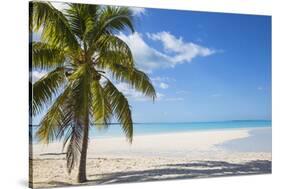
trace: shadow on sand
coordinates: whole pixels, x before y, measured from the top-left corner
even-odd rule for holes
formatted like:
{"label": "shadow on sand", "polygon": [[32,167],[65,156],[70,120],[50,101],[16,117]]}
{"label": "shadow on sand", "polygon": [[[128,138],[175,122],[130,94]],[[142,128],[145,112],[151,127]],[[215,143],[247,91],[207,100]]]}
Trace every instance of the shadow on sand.
{"label": "shadow on sand", "polygon": [[[254,160],[256,161],[251,161],[241,164],[230,163],[223,161],[202,161],[194,163],[170,164],[166,164],[160,165],[154,169],[151,169],[139,171],[117,172],[105,174],[96,174],[88,175],[89,181],[81,185],[111,184],[116,183],[134,182],[157,181],[166,180],[198,178],[220,177],[223,176],[246,175],[259,174],[267,174],[271,173],[271,161],[263,160]],[[74,184],[58,181],[51,181],[45,184],[49,185],[62,186],[72,186],[78,184]],[[94,177],[98,179],[90,179]]]}
{"label": "shadow on sand", "polygon": [[40,154],[40,156],[53,156],[62,155],[66,155],[66,153],[42,153],[44,154]]}
{"label": "shadow on sand", "polygon": [[109,184],[114,183],[133,182],[137,182],[163,180],[177,179],[198,178],[202,178],[224,176],[244,175],[253,174],[267,174],[271,173],[271,161],[263,160],[258,160],[254,161],[251,161],[244,164],[238,164],[230,163],[222,161],[203,161],[196,163],[172,164],[162,165],[155,169],[140,171],[117,172],[109,174],[100,174],[90,175],[90,177],[99,177],[99,179],[88,181],[97,184]]}

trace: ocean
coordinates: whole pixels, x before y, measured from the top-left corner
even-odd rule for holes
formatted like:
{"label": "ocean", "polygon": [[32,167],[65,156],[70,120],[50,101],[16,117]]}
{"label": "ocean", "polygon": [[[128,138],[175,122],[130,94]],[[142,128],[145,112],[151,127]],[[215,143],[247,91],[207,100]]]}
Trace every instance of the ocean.
{"label": "ocean", "polygon": [[[134,136],[144,135],[157,134],[177,133],[180,132],[198,131],[207,130],[219,130],[230,129],[253,128],[266,128],[271,127],[271,120],[236,120],[234,121],[229,121],[207,122],[197,122],[175,123],[134,123]],[[125,137],[124,132],[123,134],[122,129],[119,124],[112,124],[106,129],[99,129],[95,127],[91,127],[90,134],[89,138],[99,138],[120,137]],[[33,142],[37,143],[37,139],[35,134],[38,129],[38,126],[32,126]]]}

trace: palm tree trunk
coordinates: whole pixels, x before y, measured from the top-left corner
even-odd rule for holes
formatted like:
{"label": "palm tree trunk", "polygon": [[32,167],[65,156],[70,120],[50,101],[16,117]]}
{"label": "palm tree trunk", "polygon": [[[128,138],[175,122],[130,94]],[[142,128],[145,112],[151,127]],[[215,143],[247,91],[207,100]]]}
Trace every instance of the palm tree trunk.
{"label": "palm tree trunk", "polygon": [[87,181],[86,172],[86,167],[87,153],[88,143],[89,125],[89,121],[88,114],[85,119],[84,131],[83,133],[82,146],[80,160],[78,171],[78,175],[77,180],[78,183],[82,183]]}

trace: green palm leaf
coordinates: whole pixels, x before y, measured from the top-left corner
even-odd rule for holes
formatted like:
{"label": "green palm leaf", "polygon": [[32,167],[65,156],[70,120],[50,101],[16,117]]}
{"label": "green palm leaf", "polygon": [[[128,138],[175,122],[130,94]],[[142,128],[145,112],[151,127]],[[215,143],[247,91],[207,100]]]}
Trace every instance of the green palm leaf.
{"label": "green palm leaf", "polygon": [[67,100],[70,93],[70,88],[67,88],[56,100],[55,102],[50,108],[42,120],[39,125],[39,128],[36,134],[40,141],[47,143],[54,141],[67,127],[69,125],[71,118],[71,109],[67,108]]}
{"label": "green palm leaf", "polygon": [[42,41],[49,44],[54,46],[65,47],[75,50],[79,48],[79,44],[75,36],[72,32],[69,24],[68,21],[63,13],[54,8],[50,2],[33,2],[32,14],[33,16],[33,23],[32,21],[34,31],[39,31],[39,29],[43,27],[41,38]]}
{"label": "green palm leaf", "polygon": [[112,33],[116,31],[120,31],[126,28],[126,27],[130,29],[133,33],[134,32],[134,28],[132,22],[133,19],[131,10],[129,8],[125,7],[117,7],[107,6],[101,11],[100,18],[101,28],[101,32],[106,33]]}
{"label": "green palm leaf", "polygon": [[65,59],[64,50],[59,48],[53,47],[45,43],[39,42],[32,42],[32,67],[36,69],[51,69],[55,68],[59,66],[63,66]]}
{"label": "green palm leaf", "polygon": [[33,84],[32,89],[33,94],[32,103],[32,107],[34,115],[35,115],[41,112],[44,107],[51,102],[52,99],[59,93],[59,89],[62,87],[66,80],[63,67],[60,67],[50,72],[44,76],[39,80]]}
{"label": "green palm leaf", "polygon": [[105,85],[104,90],[110,102],[111,107],[116,117],[121,124],[123,130],[126,135],[126,136],[130,143],[133,139],[133,124],[131,114],[130,106],[127,99],[126,98],[108,79]]}
{"label": "green palm leaf", "polygon": [[143,72],[135,68],[132,68],[132,69],[119,64],[110,64],[108,67],[112,73],[113,77],[118,81],[127,83],[131,86],[138,91],[139,91],[145,95],[155,100],[156,96],[156,92],[148,76]]}
{"label": "green palm leaf", "polygon": [[83,129],[82,125],[78,124],[74,124],[76,125],[72,125],[70,131],[66,137],[66,139],[64,143],[64,147],[67,142],[68,142],[68,144],[66,152],[67,167],[68,173],[71,173],[72,170],[77,163],[78,162],[78,158],[81,153],[82,145],[81,147],[82,141],[82,137]]}
{"label": "green palm leaf", "polygon": [[112,115],[112,112],[111,107],[105,92],[103,88],[100,84],[98,80],[94,80],[92,84],[92,111],[94,122],[94,124],[98,127],[103,126],[107,127],[109,122]]}
{"label": "green palm leaf", "polygon": [[134,66],[134,62],[132,53],[128,45],[122,40],[116,36],[113,36],[103,35],[99,40],[97,43],[100,48],[99,49],[99,53],[98,66],[102,68],[106,68],[106,64],[119,64],[123,65],[127,67],[132,67]]}
{"label": "green palm leaf", "polygon": [[99,13],[95,20],[96,21],[95,28],[95,29],[90,38],[90,43],[93,44],[103,35],[114,35],[116,31],[117,32],[124,29],[128,28],[133,32],[134,32],[133,21],[132,13],[130,9],[126,7],[119,7],[105,6],[107,7],[100,8]]}
{"label": "green palm leaf", "polygon": [[86,30],[87,24],[89,25],[93,25],[93,21],[94,20],[90,19],[90,15],[88,13],[87,9],[88,9],[87,5],[77,4],[70,4],[70,8],[66,10],[67,14],[67,18],[71,27],[72,32],[77,36],[79,37],[79,39],[83,41]]}
{"label": "green palm leaf", "polygon": [[72,84],[72,96],[75,114],[78,117],[83,117],[88,116],[89,110],[88,112],[91,102],[91,82],[93,75],[91,72],[91,68],[89,64],[83,64],[68,78],[69,80]]}

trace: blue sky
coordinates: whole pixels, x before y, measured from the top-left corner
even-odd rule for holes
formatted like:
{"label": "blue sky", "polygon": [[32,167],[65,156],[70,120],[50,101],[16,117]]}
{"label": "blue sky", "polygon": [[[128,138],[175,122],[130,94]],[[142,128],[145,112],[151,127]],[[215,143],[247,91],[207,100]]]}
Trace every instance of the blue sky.
{"label": "blue sky", "polygon": [[[198,12],[139,8],[133,9],[135,14],[136,32],[132,34],[127,32],[117,34],[131,47],[138,68],[148,73],[157,91],[158,98],[154,103],[133,90],[127,84],[116,83],[117,87],[128,96],[132,109],[134,122],[170,122],[209,121],[247,119],[271,119],[271,17],[263,16]],[[40,115],[34,121],[40,120]]]}

